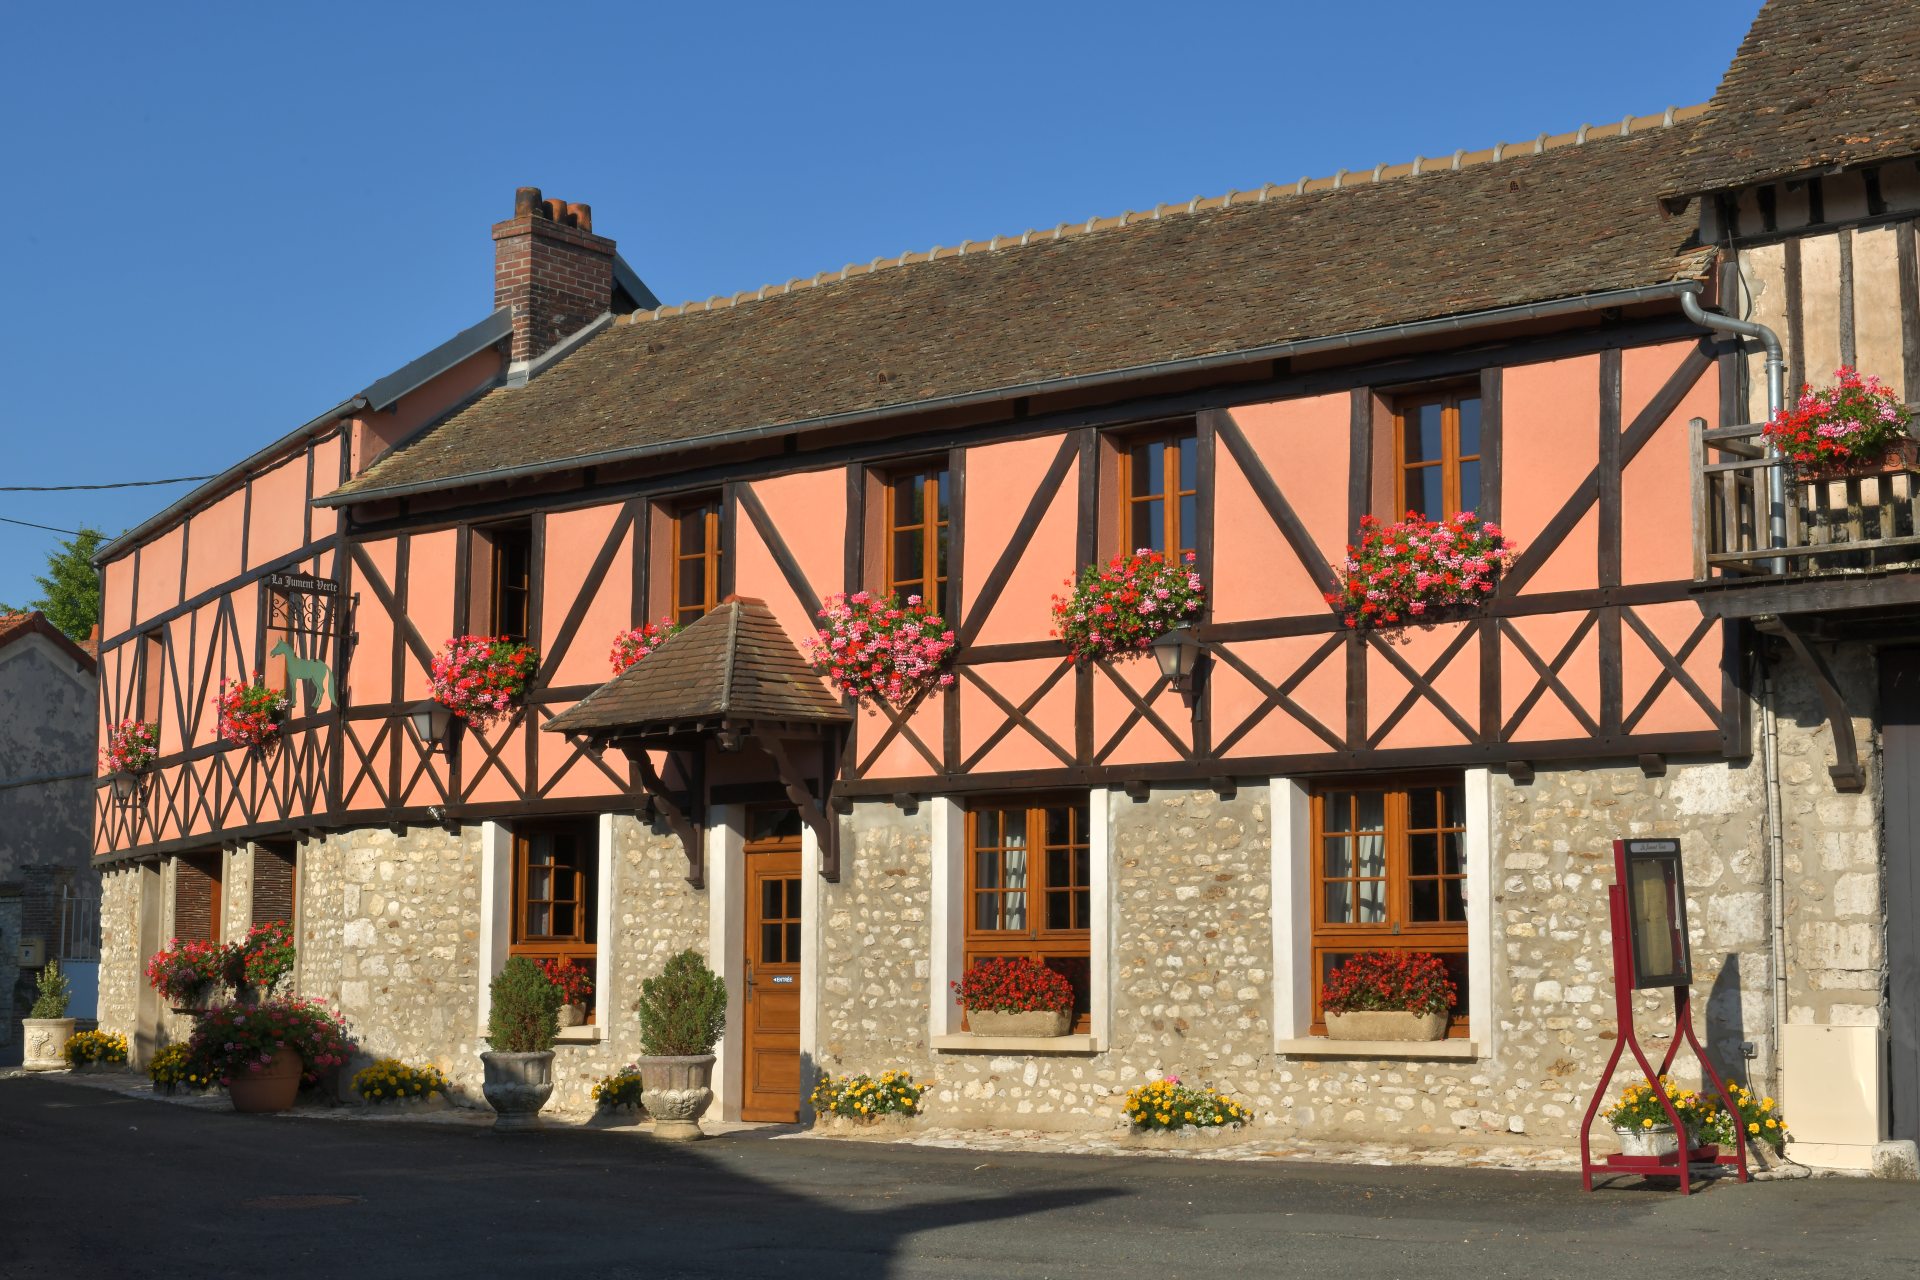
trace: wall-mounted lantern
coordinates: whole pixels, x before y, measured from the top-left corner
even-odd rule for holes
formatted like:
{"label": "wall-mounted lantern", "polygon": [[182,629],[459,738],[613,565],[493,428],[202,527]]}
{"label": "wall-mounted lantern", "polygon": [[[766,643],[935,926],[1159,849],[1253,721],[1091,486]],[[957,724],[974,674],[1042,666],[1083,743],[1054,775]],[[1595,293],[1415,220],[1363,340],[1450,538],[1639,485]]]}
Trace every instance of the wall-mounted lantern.
{"label": "wall-mounted lantern", "polygon": [[126,771],[119,771],[110,775],[112,797],[116,805],[123,809],[143,798],[146,787],[146,774]]}
{"label": "wall-mounted lantern", "polygon": [[1192,692],[1197,671],[1204,647],[1190,627],[1181,624],[1154,638],[1151,647],[1162,674],[1174,688],[1182,693]]}
{"label": "wall-mounted lantern", "polygon": [[446,747],[451,730],[452,712],[443,703],[430,699],[415,706],[409,714],[414,730],[429,752]]}

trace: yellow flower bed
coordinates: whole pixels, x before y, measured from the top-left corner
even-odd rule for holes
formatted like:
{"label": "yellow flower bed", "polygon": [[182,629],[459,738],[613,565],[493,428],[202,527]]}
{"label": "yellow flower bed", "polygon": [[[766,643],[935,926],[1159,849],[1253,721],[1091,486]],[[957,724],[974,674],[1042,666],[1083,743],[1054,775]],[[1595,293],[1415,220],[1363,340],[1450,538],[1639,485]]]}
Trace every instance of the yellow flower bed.
{"label": "yellow flower bed", "polygon": [[592,1086],[592,1097],[599,1106],[606,1107],[642,1105],[642,1076],[637,1065],[628,1065],[613,1075],[602,1078]]}
{"label": "yellow flower bed", "polygon": [[920,1099],[930,1086],[915,1082],[911,1073],[901,1070],[889,1070],[876,1077],[865,1074],[852,1074],[839,1077],[824,1074],[812,1092],[810,1099],[816,1115],[836,1115],[857,1119],[890,1114],[913,1116],[919,1114]]}
{"label": "yellow flower bed", "polygon": [[1187,1086],[1176,1076],[1169,1076],[1129,1090],[1122,1109],[1137,1131],[1175,1131],[1186,1128],[1214,1128],[1249,1123],[1254,1113],[1211,1088]]}
{"label": "yellow flower bed", "polygon": [[109,1064],[125,1064],[128,1056],[127,1040],[123,1034],[96,1031],[78,1032],[69,1038],[64,1048],[65,1057],[71,1066],[77,1067],[94,1063]]}
{"label": "yellow flower bed", "polygon": [[157,1089],[169,1092],[180,1086],[201,1091],[210,1088],[217,1082],[208,1066],[194,1061],[185,1043],[173,1043],[157,1051],[148,1068],[149,1078]]}
{"label": "yellow flower bed", "polygon": [[436,1093],[445,1094],[449,1083],[437,1067],[430,1066],[415,1068],[395,1058],[382,1058],[357,1073],[353,1081],[354,1090],[366,1101],[376,1104],[397,1101],[425,1100]]}

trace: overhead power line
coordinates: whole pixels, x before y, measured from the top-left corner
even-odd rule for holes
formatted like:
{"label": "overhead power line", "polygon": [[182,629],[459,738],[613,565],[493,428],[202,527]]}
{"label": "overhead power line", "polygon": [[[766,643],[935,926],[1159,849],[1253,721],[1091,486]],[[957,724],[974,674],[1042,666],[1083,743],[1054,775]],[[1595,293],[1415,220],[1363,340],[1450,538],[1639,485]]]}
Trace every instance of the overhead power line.
{"label": "overhead power line", "polygon": [[92,490],[107,490],[167,485],[194,482],[210,479],[210,474],[184,477],[111,483],[40,486],[0,486],[0,492],[58,492]]}
{"label": "overhead power line", "polygon": [[81,531],[67,529],[10,518],[0,517],[0,523],[16,525],[75,536],[80,536]]}

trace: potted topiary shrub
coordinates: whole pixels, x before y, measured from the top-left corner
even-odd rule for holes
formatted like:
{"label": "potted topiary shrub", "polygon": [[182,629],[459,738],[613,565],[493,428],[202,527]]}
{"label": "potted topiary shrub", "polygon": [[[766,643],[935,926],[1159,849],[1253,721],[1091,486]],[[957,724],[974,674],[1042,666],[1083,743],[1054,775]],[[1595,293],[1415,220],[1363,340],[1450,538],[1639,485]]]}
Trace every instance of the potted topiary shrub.
{"label": "potted topiary shrub", "polygon": [[724,1032],[727,997],[724,982],[708,968],[699,953],[689,948],[668,959],[660,976],[644,980],[638,1007],[643,1054],[638,1063],[643,1079],[642,1099],[658,1137],[690,1141],[702,1136],[698,1121],[712,1101],[711,1074],[715,1058],[712,1051]]}
{"label": "potted topiary shrub", "polygon": [[952,987],[965,1011],[969,1033],[983,1037],[1042,1038],[1065,1036],[1073,1024],[1074,991],[1066,978],[1037,959],[1024,956],[988,958],[974,963]]}
{"label": "potted topiary shrub", "polygon": [[492,1050],[481,1054],[484,1069],[483,1094],[496,1114],[495,1132],[509,1132],[538,1128],[538,1114],[553,1093],[552,1067],[561,994],[535,961],[525,956],[511,957],[492,981],[487,1039]]}
{"label": "potted topiary shrub", "polygon": [[1356,954],[1334,969],[1322,989],[1322,1005],[1328,1037],[1337,1040],[1395,1041],[1435,1041],[1446,1036],[1451,1010],[1457,1003],[1457,990],[1441,960],[1425,952],[1375,950]]}
{"label": "potted topiary shrub", "polygon": [[67,1041],[74,1033],[76,1020],[66,1016],[71,986],[55,960],[50,960],[38,978],[36,999],[23,1023],[24,1056],[22,1066],[29,1071],[47,1071],[62,1070],[68,1065],[64,1052]]}

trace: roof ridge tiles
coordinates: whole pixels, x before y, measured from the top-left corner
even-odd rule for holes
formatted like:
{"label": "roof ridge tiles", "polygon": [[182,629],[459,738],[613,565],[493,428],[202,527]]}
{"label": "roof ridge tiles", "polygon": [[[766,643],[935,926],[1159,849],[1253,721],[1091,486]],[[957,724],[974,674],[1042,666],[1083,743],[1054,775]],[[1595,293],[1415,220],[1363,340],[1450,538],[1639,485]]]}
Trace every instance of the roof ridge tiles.
{"label": "roof ridge tiles", "polygon": [[1710,103],[1683,107],[1669,106],[1661,112],[1638,117],[1630,115],[1611,125],[1582,124],[1579,129],[1555,135],[1543,133],[1526,143],[1499,142],[1478,151],[1457,150],[1447,157],[1417,157],[1403,164],[1378,163],[1368,170],[1340,169],[1331,177],[1303,177],[1291,184],[1268,183],[1251,190],[1229,189],[1224,195],[1158,204],[1148,209],[1060,224],[1049,230],[1036,228],[1017,234],[998,234],[986,240],[964,240],[958,245],[877,257],[866,263],[850,263],[835,272],[827,270],[752,289],[633,312],[615,319],[617,324],[634,324],[729,308],[880,271],[976,253],[999,252],[1178,215],[1206,213],[1251,203],[1260,205],[1277,196],[1299,196],[1333,190],[1349,190],[1534,155],[1567,146],[1582,146],[1682,124],[1706,114]]}

